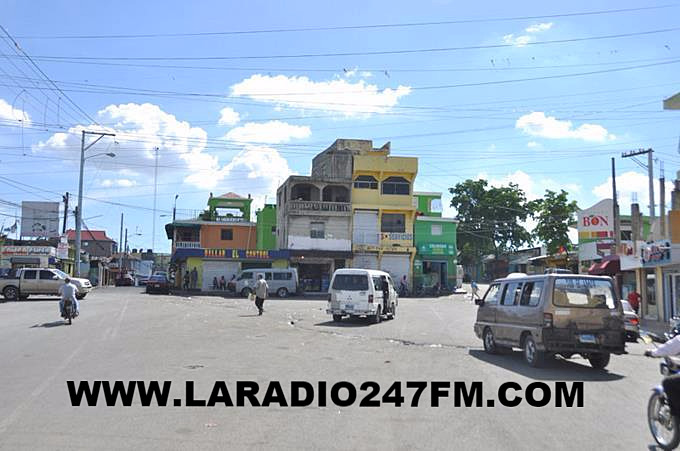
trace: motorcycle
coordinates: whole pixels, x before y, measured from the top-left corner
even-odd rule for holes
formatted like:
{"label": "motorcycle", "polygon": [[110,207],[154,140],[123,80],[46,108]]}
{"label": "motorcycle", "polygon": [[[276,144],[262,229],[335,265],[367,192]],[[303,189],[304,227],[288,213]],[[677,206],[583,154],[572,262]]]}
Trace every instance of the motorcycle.
{"label": "motorcycle", "polygon": [[76,317],[77,315],[73,301],[67,298],[64,302],[64,311],[62,316],[66,321],[68,325],[72,325],[72,319]]}
{"label": "motorcycle", "polygon": [[[660,384],[653,388],[648,404],[647,413],[650,430],[655,440],[662,449],[668,450],[675,449],[680,443],[680,422],[678,417],[671,414],[669,401],[664,391],[664,387]],[[663,362],[660,363],[660,371],[662,375],[667,376],[680,373],[680,368],[670,358],[665,357]]]}

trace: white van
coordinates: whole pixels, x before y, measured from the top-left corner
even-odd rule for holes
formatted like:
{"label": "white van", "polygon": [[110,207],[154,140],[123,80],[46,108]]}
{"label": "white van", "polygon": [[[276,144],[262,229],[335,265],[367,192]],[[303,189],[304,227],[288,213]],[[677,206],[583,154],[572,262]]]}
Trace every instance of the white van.
{"label": "white van", "polygon": [[298,290],[298,276],[297,269],[293,268],[264,268],[260,269],[249,269],[241,271],[237,276],[235,280],[235,292],[240,293],[243,297],[247,297],[250,293],[254,292],[255,283],[257,279],[257,274],[264,274],[267,283],[269,288],[268,292],[270,295],[275,293],[279,297],[287,297],[290,293],[295,294]]}
{"label": "white van", "polygon": [[328,306],[327,313],[332,315],[334,321],[338,322],[342,320],[343,316],[367,316],[375,323],[380,323],[384,314],[389,318],[395,318],[398,304],[398,296],[391,276],[386,272],[377,270],[349,268],[347,269],[339,269],[334,272],[329,289]]}

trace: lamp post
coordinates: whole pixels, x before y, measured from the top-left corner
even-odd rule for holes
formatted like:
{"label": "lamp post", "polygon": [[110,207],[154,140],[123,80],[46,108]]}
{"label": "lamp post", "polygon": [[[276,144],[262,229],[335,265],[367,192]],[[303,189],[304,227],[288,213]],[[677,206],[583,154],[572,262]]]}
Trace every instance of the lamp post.
{"label": "lamp post", "polygon": [[[79,179],[78,204],[76,213],[75,260],[75,273],[77,277],[80,277],[80,263],[81,241],[82,215],[83,176],[85,160],[91,158],[101,155],[105,155],[111,157],[115,157],[115,153],[103,153],[85,157],[85,152],[105,136],[116,136],[112,133],[94,132],[83,130],[82,132],[81,147],[80,170]],[[86,146],[85,145],[85,134],[95,135],[99,136],[95,140]]]}
{"label": "lamp post", "polygon": [[173,212],[172,217],[174,223],[176,216],[176,206],[177,200],[179,196],[179,194],[176,194],[174,199]]}

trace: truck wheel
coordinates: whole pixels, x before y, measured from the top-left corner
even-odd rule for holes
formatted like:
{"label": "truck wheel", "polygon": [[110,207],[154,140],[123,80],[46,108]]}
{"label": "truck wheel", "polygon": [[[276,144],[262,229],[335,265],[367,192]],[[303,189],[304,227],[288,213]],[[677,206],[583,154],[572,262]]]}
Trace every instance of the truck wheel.
{"label": "truck wheel", "polygon": [[602,370],[606,368],[610,361],[610,353],[597,353],[595,354],[590,354],[588,357],[589,362],[594,369]]}
{"label": "truck wheel", "polygon": [[3,291],[3,295],[6,300],[13,301],[18,300],[16,299],[20,296],[19,295],[17,288],[12,286],[8,286],[10,287],[6,287]]}
{"label": "truck wheel", "polygon": [[526,361],[530,366],[535,367],[539,367],[543,365],[545,358],[545,352],[538,350],[535,341],[531,335],[527,335],[524,341],[523,351],[524,357]]}
{"label": "truck wheel", "polygon": [[81,300],[85,298],[86,296],[86,294],[76,294],[76,296],[75,296],[77,300]]}
{"label": "truck wheel", "polygon": [[333,314],[333,321],[336,322],[341,322],[342,320],[342,315],[338,314]]}
{"label": "truck wheel", "polygon": [[483,343],[485,352],[489,354],[497,354],[498,350],[493,333],[490,327],[486,327],[483,333]]}
{"label": "truck wheel", "polygon": [[375,314],[371,319],[373,324],[377,324],[381,322],[382,318],[382,311],[381,306],[378,306],[378,307]]}
{"label": "truck wheel", "polygon": [[251,291],[250,288],[249,288],[246,287],[241,290],[241,296],[246,298],[250,295]]}
{"label": "truck wheel", "polygon": [[286,298],[288,295],[288,290],[284,287],[282,287],[277,290],[277,296],[281,298]]}

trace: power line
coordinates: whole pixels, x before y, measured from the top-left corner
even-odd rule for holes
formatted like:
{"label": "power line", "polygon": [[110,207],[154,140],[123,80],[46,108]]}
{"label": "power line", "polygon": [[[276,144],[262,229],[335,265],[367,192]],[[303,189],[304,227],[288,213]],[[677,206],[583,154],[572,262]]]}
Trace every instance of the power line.
{"label": "power line", "polygon": [[229,35],[265,34],[299,32],[330,31],[366,29],[397,28],[468,24],[513,21],[553,19],[557,18],[614,14],[671,8],[678,7],[677,3],[662,5],[633,8],[586,11],[545,15],[533,15],[491,18],[463,19],[439,21],[395,23],[309,27],[281,28],[250,30],[239,30],[204,32],[162,33],[129,34],[89,35],[31,35],[19,36],[19,38],[26,39],[118,39],[145,38],[178,37],[222,36]]}

